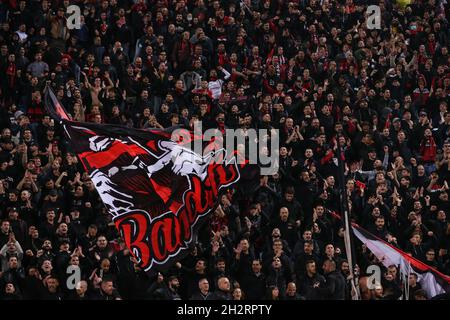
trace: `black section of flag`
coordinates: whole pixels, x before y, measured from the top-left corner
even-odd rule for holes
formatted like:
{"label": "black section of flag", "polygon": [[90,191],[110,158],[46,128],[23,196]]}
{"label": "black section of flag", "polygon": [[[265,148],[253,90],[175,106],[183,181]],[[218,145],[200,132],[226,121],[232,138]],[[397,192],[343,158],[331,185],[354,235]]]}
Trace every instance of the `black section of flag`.
{"label": "black section of flag", "polygon": [[204,156],[200,155],[170,139],[171,132],[163,130],[141,130],[112,125],[103,125],[70,121],[64,109],[51,90],[46,88],[46,108],[61,124],[73,150],[77,155],[94,184],[127,246],[141,268],[147,271],[159,271],[168,268],[189,252],[191,245],[195,243],[198,229],[216,207],[220,192],[237,182],[240,177],[240,170],[245,165],[238,165],[234,156],[224,162],[217,162],[213,159],[226,159],[225,149],[214,149]]}

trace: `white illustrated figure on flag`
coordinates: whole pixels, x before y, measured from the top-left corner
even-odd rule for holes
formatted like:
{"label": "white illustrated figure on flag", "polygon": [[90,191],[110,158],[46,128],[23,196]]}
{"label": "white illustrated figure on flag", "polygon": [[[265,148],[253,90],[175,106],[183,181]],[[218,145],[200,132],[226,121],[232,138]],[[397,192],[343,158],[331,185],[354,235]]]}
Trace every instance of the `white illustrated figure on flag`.
{"label": "white illustrated figure on flag", "polygon": [[[137,156],[131,165],[121,168],[122,170],[145,169],[149,178],[155,173],[159,171],[172,162],[172,170],[176,175],[188,176],[192,174],[199,176],[203,182],[207,175],[207,169],[213,158],[213,152],[209,153],[204,157],[196,153],[189,149],[184,147],[173,141],[160,141],[159,145],[161,149],[166,151],[154,164],[150,165],[144,164]],[[97,152],[104,151],[110,147],[114,141],[119,141],[122,143],[126,144],[126,141],[105,137],[94,136],[89,139],[91,150]],[[111,168],[109,174],[113,175],[118,172],[119,168]]]}
{"label": "white illustrated figure on flag", "polygon": [[95,184],[105,205],[114,216],[118,216],[130,211],[135,210],[133,202],[133,196],[119,191],[117,184],[112,181],[112,177],[120,171],[143,169],[149,178],[156,173],[172,163],[171,170],[177,175],[188,177],[190,175],[194,175],[204,181],[208,173],[208,166],[214,158],[214,152],[210,152],[204,157],[172,141],[160,141],[158,145],[164,151],[163,155],[158,157],[149,150],[134,140],[126,141],[108,137],[100,136],[93,136],[89,138],[89,148],[95,152],[101,152],[107,150],[116,141],[126,144],[132,143],[137,144],[158,159],[156,162],[150,165],[142,161],[140,157],[136,156],[130,165],[119,167],[116,166],[112,167],[106,172],[99,170],[94,170],[91,175],[91,179]]}

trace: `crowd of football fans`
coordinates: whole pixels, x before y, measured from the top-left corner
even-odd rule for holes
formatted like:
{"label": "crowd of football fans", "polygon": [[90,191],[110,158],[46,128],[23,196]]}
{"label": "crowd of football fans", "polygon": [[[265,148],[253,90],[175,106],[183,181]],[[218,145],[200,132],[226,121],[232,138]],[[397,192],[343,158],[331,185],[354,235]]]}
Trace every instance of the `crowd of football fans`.
{"label": "crowd of football fans", "polygon": [[[344,224],[335,216],[348,207],[350,219],[377,236],[445,274],[450,274],[450,235],[449,214],[450,143],[449,4],[443,0],[413,0],[407,5],[395,1],[337,0],[78,0],[1,0],[0,11],[0,299],[303,299],[351,299],[357,290],[363,299],[430,299],[413,274],[402,277],[397,266],[383,267],[381,279],[371,288],[365,283],[367,265],[383,265],[364,244],[353,238],[353,271],[349,268],[344,242]],[[248,176],[220,198],[220,205],[202,229],[189,254],[167,271],[151,275],[141,270],[121,239],[94,186],[64,136],[60,126],[45,112],[43,89],[49,84],[74,120],[142,128],[165,128],[179,124],[189,128],[199,119],[207,128],[280,129],[279,173],[269,176]],[[380,28],[368,28],[371,19],[365,9],[372,3],[381,9]],[[338,144],[343,152],[346,194],[341,197],[338,165]],[[75,20],[66,10],[71,3],[80,6],[80,26],[71,28]],[[80,266],[81,276],[77,277],[72,266]]]}

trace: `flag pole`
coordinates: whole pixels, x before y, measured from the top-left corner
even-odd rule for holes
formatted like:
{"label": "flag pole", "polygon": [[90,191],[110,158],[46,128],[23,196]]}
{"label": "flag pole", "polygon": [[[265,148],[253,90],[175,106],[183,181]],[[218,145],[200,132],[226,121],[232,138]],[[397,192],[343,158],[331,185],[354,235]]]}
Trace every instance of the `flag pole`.
{"label": "flag pole", "polygon": [[411,272],[411,264],[409,260],[408,263],[408,270],[405,277],[405,300],[409,300],[410,287],[409,282],[409,276]]}
{"label": "flag pole", "polygon": [[344,162],[345,156],[342,148],[339,143],[339,138],[343,137],[340,133],[336,138],[336,153],[338,165],[338,178],[340,191],[339,194],[341,211],[341,215],[344,221],[344,239],[346,254],[352,276],[351,280],[352,292],[355,292],[355,295],[351,295],[353,300],[360,300],[360,295],[357,289],[355,282],[354,259],[355,256],[352,243],[351,231],[349,219],[349,207],[348,202],[346,185],[344,167]]}

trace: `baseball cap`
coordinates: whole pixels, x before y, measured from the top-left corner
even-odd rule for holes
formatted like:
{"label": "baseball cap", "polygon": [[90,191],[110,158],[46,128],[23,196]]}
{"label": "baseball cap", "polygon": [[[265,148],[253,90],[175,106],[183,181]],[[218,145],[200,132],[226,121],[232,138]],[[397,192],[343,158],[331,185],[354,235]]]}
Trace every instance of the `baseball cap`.
{"label": "baseball cap", "polygon": [[14,117],[17,119],[21,116],[25,114],[23,111],[19,110],[14,113]]}

